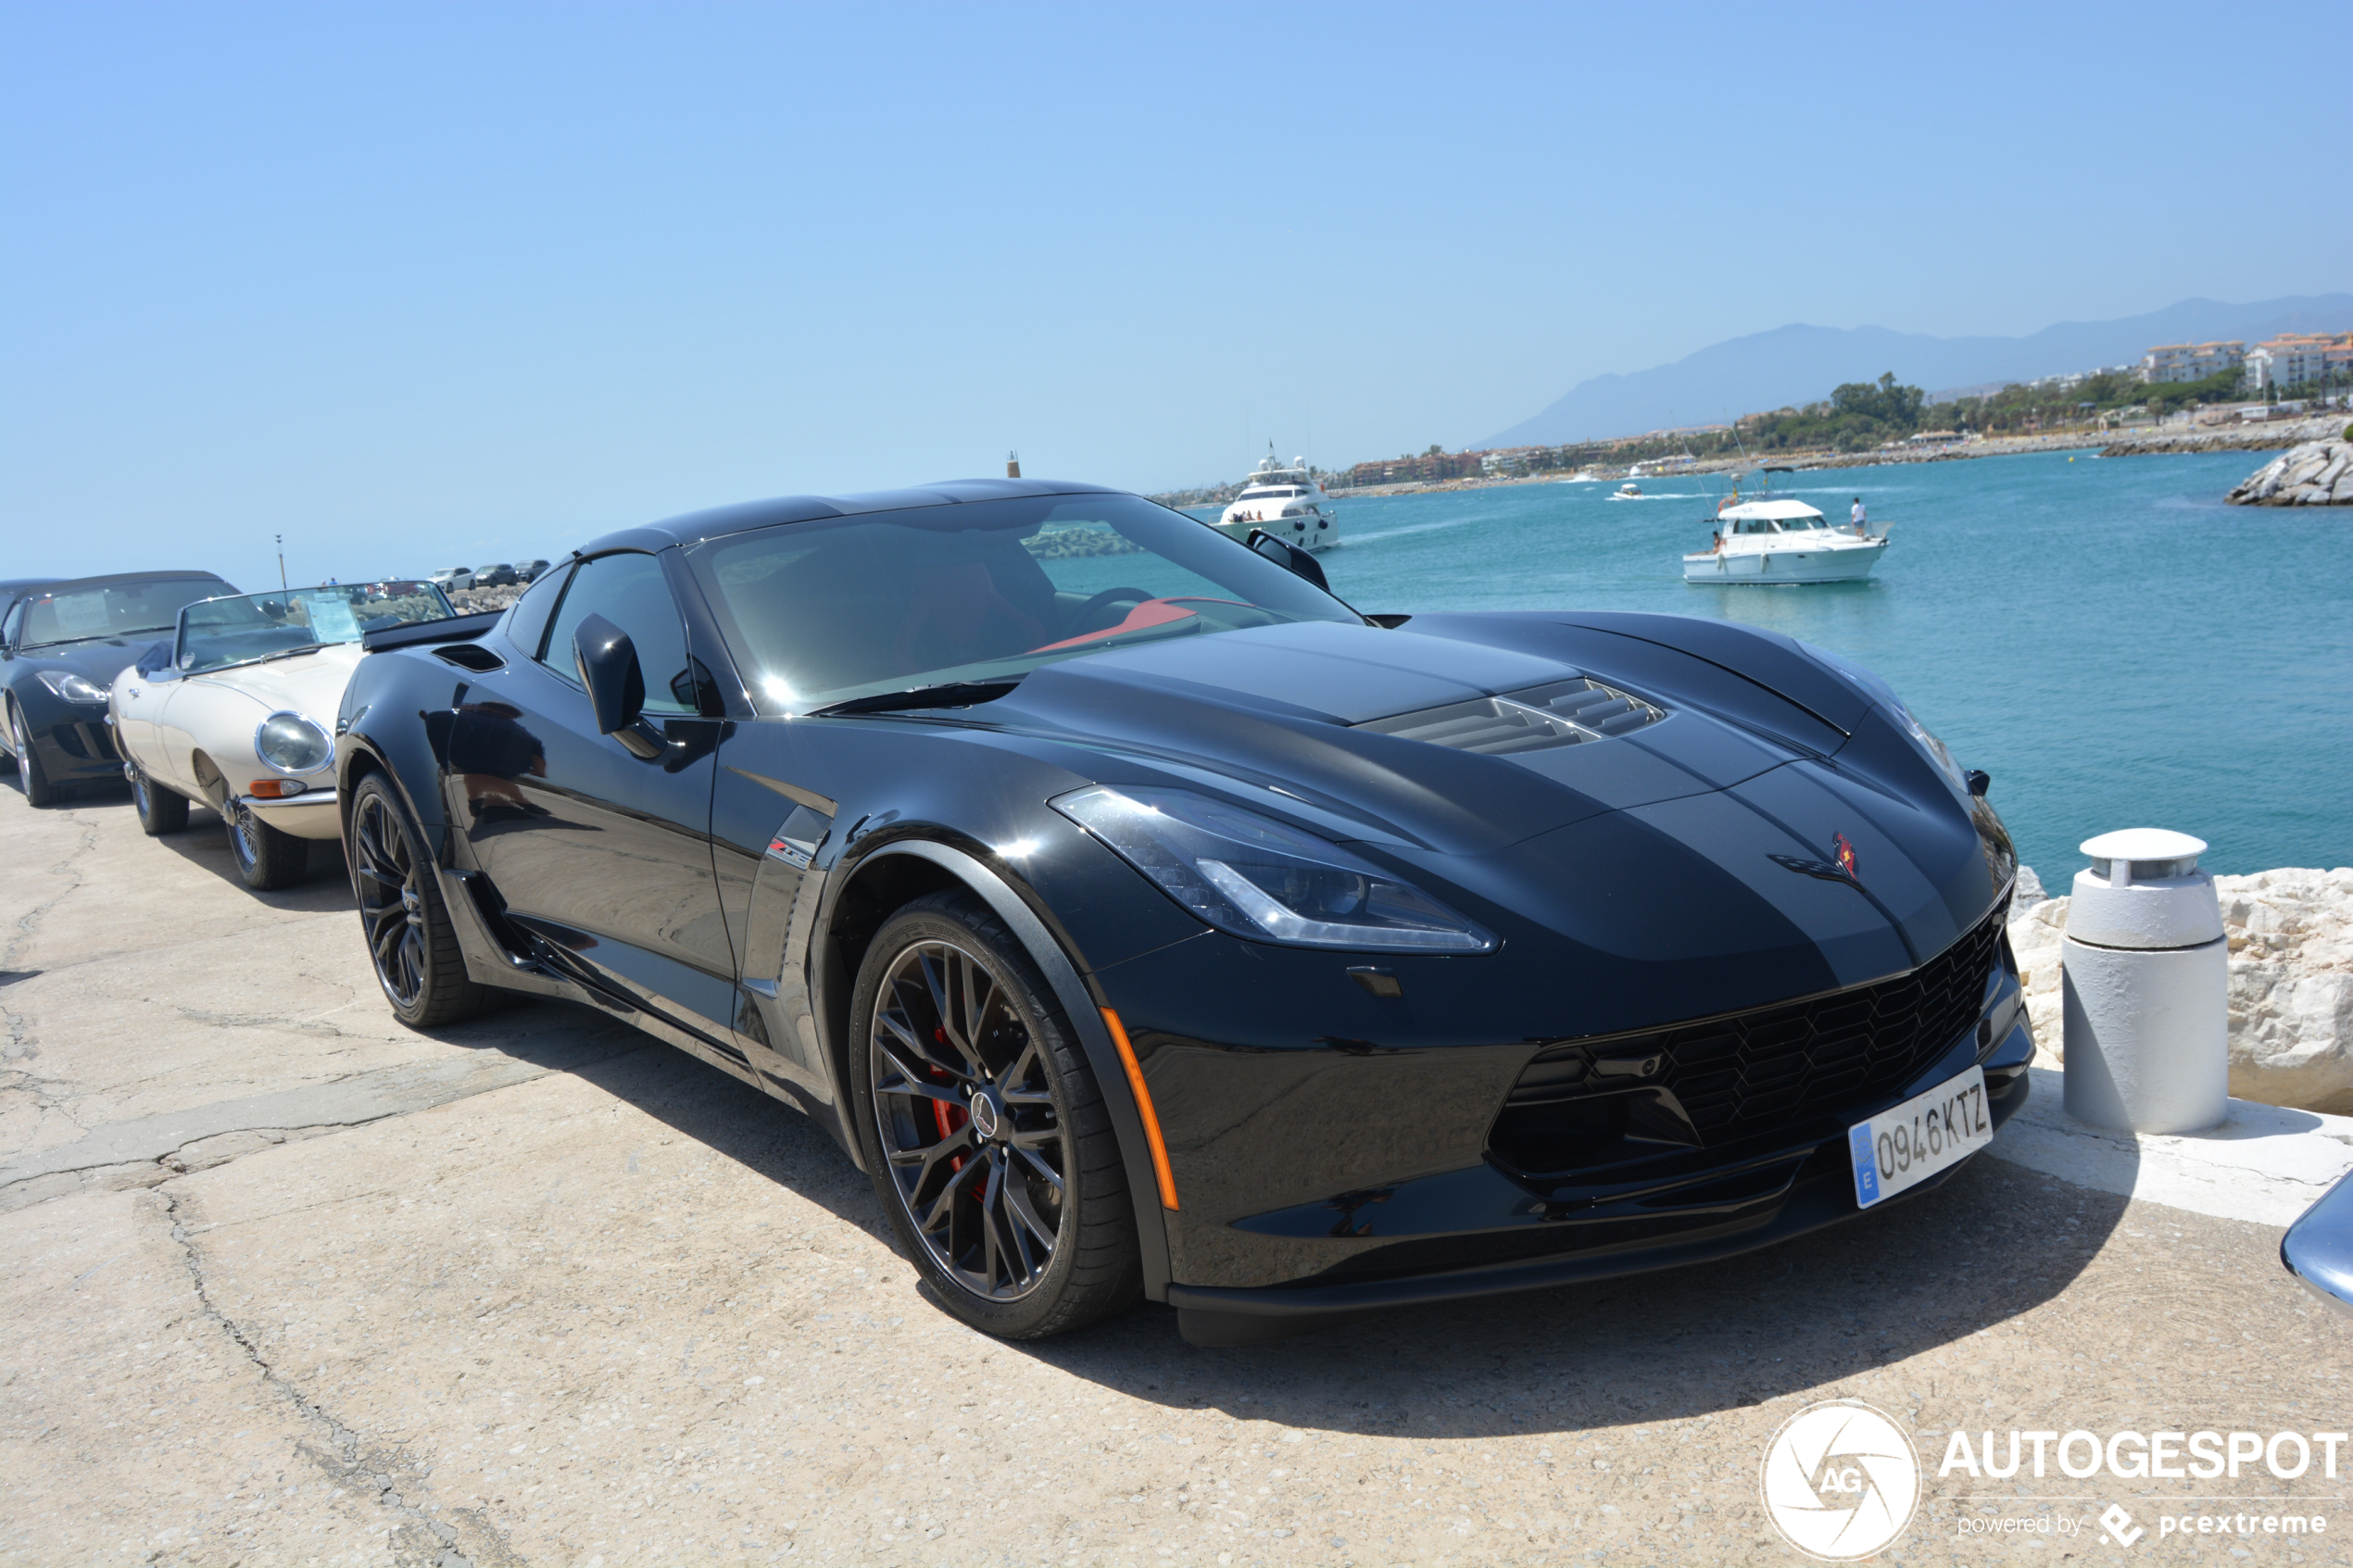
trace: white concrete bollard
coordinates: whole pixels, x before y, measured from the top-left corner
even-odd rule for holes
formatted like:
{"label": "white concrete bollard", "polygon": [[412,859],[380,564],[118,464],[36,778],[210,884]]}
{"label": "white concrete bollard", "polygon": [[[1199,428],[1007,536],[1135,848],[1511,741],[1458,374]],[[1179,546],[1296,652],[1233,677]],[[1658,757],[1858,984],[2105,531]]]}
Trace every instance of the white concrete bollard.
{"label": "white concrete bollard", "polygon": [[2131,829],[2096,836],[2080,847],[2095,864],[2075,875],[2062,947],[2065,1108],[2072,1118],[2099,1127],[2145,1133],[2182,1133],[2216,1125],[2227,1114],[2227,947],[2212,878],[2196,863],[2208,846],[2193,836],[2157,829]]}

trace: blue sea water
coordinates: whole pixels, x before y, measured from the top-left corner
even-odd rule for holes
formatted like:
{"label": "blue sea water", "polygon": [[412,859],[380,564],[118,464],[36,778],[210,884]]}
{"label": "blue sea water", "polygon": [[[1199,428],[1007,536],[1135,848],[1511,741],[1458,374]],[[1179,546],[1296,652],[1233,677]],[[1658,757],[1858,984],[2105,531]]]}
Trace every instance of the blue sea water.
{"label": "blue sea water", "polygon": [[1777,487],[1843,522],[1856,495],[1894,538],[1873,578],[1862,583],[1783,587],[1685,585],[1679,556],[1705,547],[1720,478],[1648,481],[1644,501],[1608,501],[1616,483],[1538,484],[1340,501],[1344,545],[1320,557],[1337,594],[1365,612],[1569,608],[1658,611],[1743,621],[1833,650],[1879,671],[1965,766],[1983,768],[2025,861],[2057,885],[2084,863],[2077,844],[2107,829],[2152,824],[2194,834],[2212,845],[2204,863],[2217,872],[2353,863],[2353,621],[2340,556],[2348,521],[2334,509],[2228,507],[2221,496],[2263,459],[2248,453],[2117,458],[2056,453],[1777,476]]}

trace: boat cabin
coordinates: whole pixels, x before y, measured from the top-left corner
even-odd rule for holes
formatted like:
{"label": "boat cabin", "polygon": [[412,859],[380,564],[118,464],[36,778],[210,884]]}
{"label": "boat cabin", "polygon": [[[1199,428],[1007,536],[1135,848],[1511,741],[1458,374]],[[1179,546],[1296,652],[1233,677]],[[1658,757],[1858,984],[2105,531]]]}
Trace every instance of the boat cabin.
{"label": "boat cabin", "polygon": [[1722,536],[1786,533],[1829,529],[1834,526],[1820,511],[1806,504],[1789,500],[1767,500],[1734,504],[1723,508],[1718,515],[1718,535]]}

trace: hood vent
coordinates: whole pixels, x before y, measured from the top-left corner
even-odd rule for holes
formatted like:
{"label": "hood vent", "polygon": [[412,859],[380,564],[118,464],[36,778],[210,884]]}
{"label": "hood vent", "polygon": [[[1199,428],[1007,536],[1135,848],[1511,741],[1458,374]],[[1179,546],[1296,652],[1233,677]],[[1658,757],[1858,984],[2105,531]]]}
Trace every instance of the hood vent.
{"label": "hood vent", "polygon": [[1583,744],[1642,729],[1667,716],[1661,709],[1629,694],[1586,677],[1490,697],[1485,697],[1364,722],[1358,728],[1483,754],[1507,755]]}

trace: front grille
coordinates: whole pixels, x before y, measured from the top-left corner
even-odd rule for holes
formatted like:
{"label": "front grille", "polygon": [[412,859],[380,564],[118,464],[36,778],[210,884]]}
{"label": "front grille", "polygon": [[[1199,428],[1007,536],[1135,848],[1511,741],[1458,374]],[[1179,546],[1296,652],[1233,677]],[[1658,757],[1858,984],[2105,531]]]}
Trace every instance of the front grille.
{"label": "front grille", "polygon": [[[1624,1158],[1671,1143],[1661,1123],[1677,1110],[1702,1145],[1719,1145],[1764,1134],[1844,1123],[1850,1111],[1895,1091],[1931,1064],[1976,1022],[1999,954],[2004,909],[1998,909],[1944,952],[1904,976],[1805,1000],[1666,1028],[1555,1046],[1535,1057],[1512,1089],[1490,1143],[1521,1170],[1562,1170]],[[1622,1150],[1592,1147],[1596,1132],[1604,1143],[1628,1138]]]}
{"label": "front grille", "polygon": [[1583,744],[1641,729],[1665,717],[1663,710],[1639,697],[1591,679],[1579,678],[1492,697],[1483,697],[1365,722],[1356,727],[1455,748],[1494,755],[1506,755]]}

